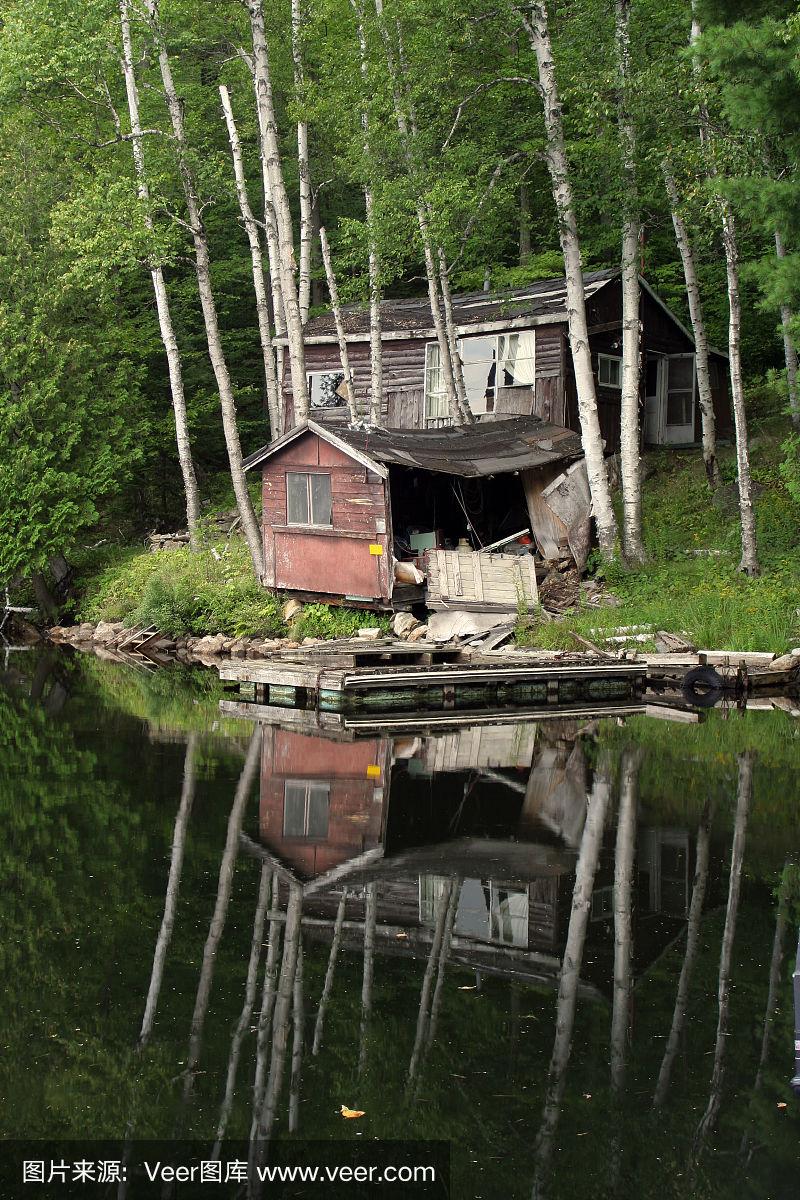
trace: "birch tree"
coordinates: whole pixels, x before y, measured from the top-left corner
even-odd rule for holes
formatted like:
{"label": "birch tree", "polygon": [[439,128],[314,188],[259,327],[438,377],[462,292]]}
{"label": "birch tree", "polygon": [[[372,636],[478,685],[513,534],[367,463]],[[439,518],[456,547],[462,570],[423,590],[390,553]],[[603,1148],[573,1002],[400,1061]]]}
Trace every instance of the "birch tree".
{"label": "birch tree", "polygon": [[299,183],[299,246],[298,301],[301,324],[305,325],[308,318],[311,290],[311,275],[313,232],[313,222],[312,213],[313,203],[309,156],[308,122],[302,114],[305,103],[305,75],[302,44],[304,21],[302,0],[291,0],[291,38],[295,99],[298,108],[297,133],[297,148]]}
{"label": "birch tree", "polygon": [[537,60],[539,88],[543,100],[546,137],[546,158],[558,220],[559,235],[565,268],[569,339],[575,374],[582,441],[600,549],[609,557],[614,557],[617,531],[603,449],[589,339],[578,227],[564,132],[562,104],[556,79],[554,59],[549,31],[547,6],[544,0],[537,0],[527,10],[515,9],[527,33]]}
{"label": "birch tree", "polygon": [[264,574],[264,563],[261,533],[250,496],[244,471],[233,387],[222,342],[211,275],[211,259],[208,241],[202,217],[202,209],[193,172],[190,166],[183,105],[176,89],[160,18],[159,0],[144,0],[156,49],[163,88],[176,144],[179,170],[189,219],[188,226],[194,249],[195,268],[209,354],[218,390],[231,479],[244,533],[256,575],[261,580]]}
{"label": "birch tree", "polygon": [[259,332],[264,370],[270,432],[273,439],[281,433],[280,391],[275,358],[273,348],[269,306],[260,233],[250,204],[244,169],[241,145],[228,90],[225,85],[220,85],[219,91],[231,149],[237,194],[242,220],[249,242]]}
{"label": "birch tree", "polygon": [[716,421],[710,379],[708,338],[698,279],[694,248],[682,212],[681,199],[672,169],[666,158],[661,165],[677,245],[682,265],[695,348],[695,364],[701,420],[702,453],[708,482],[713,491],[721,483],[716,444]]}
{"label": "birch tree", "polygon": [[640,228],[635,158],[636,138],[631,109],[630,0],[615,0],[615,43],[617,59],[617,108],[623,184],[622,267],[622,366],[620,453],[623,503],[622,554],[629,563],[640,564],[646,559],[642,538],[642,508],[640,454],[640,424],[639,417],[641,332],[640,315],[640,292],[638,263]]}
{"label": "birch tree", "polygon": [[[151,260],[150,269],[161,337],[166,353],[175,426],[177,450],[186,504],[187,525],[191,547],[196,550],[200,507],[199,491],[192,454],[180,352],[173,324],[163,269],[160,263]],[[150,192],[146,173],[138,88],[134,66],[130,18],[130,0],[120,0],[120,19],[123,54],[122,62],[131,130],[131,144],[139,198],[142,203],[145,224],[149,232],[153,232],[153,221],[150,212]]]}
{"label": "birch tree", "polygon": [[741,571],[750,576],[759,574],[746,413],[745,408],[741,353],[741,333],[740,262],[736,221],[731,203],[719,187],[716,153],[704,91],[704,84],[697,44],[702,32],[697,12],[697,0],[692,0],[692,23],[690,39],[697,89],[700,139],[706,158],[708,177],[713,184],[721,218],[722,239],[725,256],[729,313],[728,340],[732,401],[735,433],[742,554],[739,566]]}
{"label": "birch tree", "polygon": [[246,0],[251,25],[254,82],[258,115],[264,190],[274,210],[279,271],[292,387],[294,424],[303,423],[309,416],[309,396],[305,365],[302,316],[299,300],[292,217],[282,168],[269,55],[262,0]]}
{"label": "birch tree", "polygon": [[[319,235],[322,257],[334,319],[345,388],[347,393],[347,403],[351,421],[356,420],[355,395],[354,382],[349,360],[348,348],[337,284],[326,229],[320,224]],[[373,414],[371,407],[370,414],[370,423],[374,425]]]}

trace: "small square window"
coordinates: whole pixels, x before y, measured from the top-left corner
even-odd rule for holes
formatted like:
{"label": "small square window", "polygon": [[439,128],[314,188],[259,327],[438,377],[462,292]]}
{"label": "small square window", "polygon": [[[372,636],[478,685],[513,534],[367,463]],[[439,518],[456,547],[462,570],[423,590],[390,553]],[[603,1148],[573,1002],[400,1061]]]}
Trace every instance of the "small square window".
{"label": "small square window", "polygon": [[287,472],[287,524],[326,526],[332,526],[332,499],[330,474],[324,473]]}
{"label": "small square window", "polygon": [[284,787],[284,819],[283,832],[285,837],[308,840],[324,840],[328,837],[330,798],[330,787],[328,783],[300,780],[286,780]]}
{"label": "small square window", "polygon": [[622,388],[622,358],[605,354],[598,354],[598,381],[600,386],[618,389]]}

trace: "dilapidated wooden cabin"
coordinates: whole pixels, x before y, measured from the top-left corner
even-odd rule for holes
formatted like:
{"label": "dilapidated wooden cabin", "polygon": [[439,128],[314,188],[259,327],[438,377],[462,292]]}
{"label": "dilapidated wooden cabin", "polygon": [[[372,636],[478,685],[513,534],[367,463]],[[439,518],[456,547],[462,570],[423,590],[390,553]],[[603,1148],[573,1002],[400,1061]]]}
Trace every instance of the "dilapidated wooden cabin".
{"label": "dilapidated wooden cabin", "polygon": [[[532,415],[579,432],[577,394],[567,332],[566,282],[561,277],[507,292],[454,295],[453,306],[470,408],[481,422],[511,415]],[[641,395],[643,442],[652,445],[687,445],[701,440],[692,335],[642,278],[641,320],[643,361]],[[381,424],[389,428],[420,429],[450,424],[438,349],[428,298],[383,300],[381,307],[384,389]],[[620,270],[607,270],[584,275],[590,340],[596,380],[601,430],[608,452],[618,449],[620,433],[622,306]],[[325,426],[346,423],[347,414],[337,339],[332,314],[313,318],[305,328],[305,345],[312,418]],[[343,309],[349,357],[354,379],[356,413],[364,416],[369,410],[370,367],[369,315],[366,309],[353,306]],[[718,352],[711,352],[711,382],[719,434],[725,435],[731,428],[726,357]],[[292,428],[294,417],[288,356],[284,356],[283,391],[285,428]]]}
{"label": "dilapidated wooden cabin", "polygon": [[[570,488],[568,515],[558,516],[558,478],[583,455],[578,434],[530,416],[476,425],[424,430],[335,427],[306,422],[247,458],[245,469],[262,469],[265,585],[302,596],[389,608],[396,599],[397,562],[418,560],[426,553],[437,591],[427,601],[444,604],[450,598],[464,606],[515,611],[520,600],[535,605],[537,598],[534,556],[488,553],[532,528],[541,548],[561,535],[577,560],[588,546],[589,494],[577,484]],[[575,508],[575,489],[583,501]]]}

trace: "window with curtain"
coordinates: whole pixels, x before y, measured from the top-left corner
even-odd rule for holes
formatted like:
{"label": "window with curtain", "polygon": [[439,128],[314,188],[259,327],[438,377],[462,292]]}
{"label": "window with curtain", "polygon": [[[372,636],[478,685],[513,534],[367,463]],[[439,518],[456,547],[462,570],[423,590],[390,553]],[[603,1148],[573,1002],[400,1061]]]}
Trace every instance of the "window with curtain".
{"label": "window with curtain", "polygon": [[[459,345],[466,393],[471,411],[477,416],[494,410],[498,388],[533,386],[535,381],[535,331],[528,330],[497,335],[467,337],[460,340]],[[426,348],[425,399],[426,419],[431,420],[449,417],[438,343],[429,343]]]}

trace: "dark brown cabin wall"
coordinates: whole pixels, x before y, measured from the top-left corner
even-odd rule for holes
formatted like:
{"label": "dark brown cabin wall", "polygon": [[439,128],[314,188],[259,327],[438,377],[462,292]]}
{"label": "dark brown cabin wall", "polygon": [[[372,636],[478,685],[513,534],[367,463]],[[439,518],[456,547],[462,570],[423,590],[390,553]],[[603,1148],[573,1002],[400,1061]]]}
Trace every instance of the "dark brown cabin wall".
{"label": "dark brown cabin wall", "polygon": [[[387,419],[387,397],[390,393],[421,392],[424,387],[425,349],[427,339],[390,339],[383,341],[383,361],[384,391],[382,421]],[[351,342],[348,346],[348,356],[354,382],[356,415],[363,417],[369,412],[371,379],[370,347],[368,342]],[[341,371],[341,364],[337,344],[310,344],[306,348],[306,371]],[[284,405],[289,428],[293,423],[291,381],[287,356],[284,367],[283,384]],[[346,409],[313,409],[312,418],[323,423],[334,423],[346,419]],[[412,426],[414,421],[409,419],[402,426]]]}

